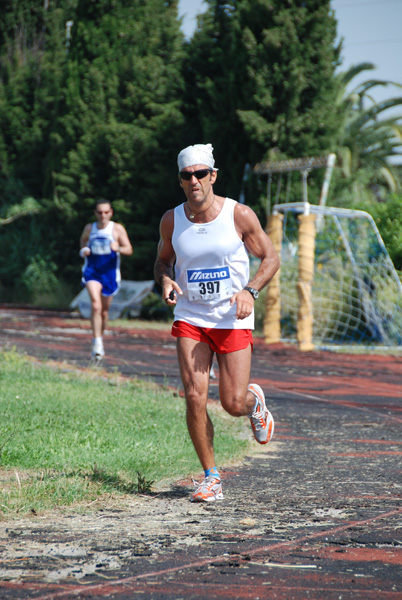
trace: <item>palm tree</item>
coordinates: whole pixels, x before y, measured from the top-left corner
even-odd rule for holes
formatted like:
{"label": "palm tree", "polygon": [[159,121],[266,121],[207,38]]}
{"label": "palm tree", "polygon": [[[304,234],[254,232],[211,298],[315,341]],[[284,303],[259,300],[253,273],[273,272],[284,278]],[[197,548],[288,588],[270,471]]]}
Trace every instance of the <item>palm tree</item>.
{"label": "palm tree", "polygon": [[392,162],[395,157],[400,157],[402,163],[402,116],[387,117],[386,112],[391,108],[402,105],[402,96],[376,103],[371,94],[372,90],[381,86],[393,85],[398,87],[402,85],[392,82],[372,79],[359,84],[350,91],[350,84],[356,76],[365,71],[376,68],[372,63],[360,63],[338,74],[339,90],[336,102],[336,107],[339,117],[339,137],[337,141],[337,163],[342,177],[335,178],[336,194],[345,200],[351,194],[349,201],[376,200],[384,200],[389,192],[394,192],[401,189],[401,179],[396,165]]}

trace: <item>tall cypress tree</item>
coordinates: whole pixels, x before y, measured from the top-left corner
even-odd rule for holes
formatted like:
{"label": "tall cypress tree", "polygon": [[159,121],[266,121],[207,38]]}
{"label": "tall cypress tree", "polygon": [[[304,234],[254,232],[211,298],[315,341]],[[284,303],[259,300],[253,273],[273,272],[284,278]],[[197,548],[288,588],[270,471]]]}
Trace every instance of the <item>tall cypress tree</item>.
{"label": "tall cypress tree", "polygon": [[[44,209],[40,217],[31,219],[31,234],[22,238],[20,255],[12,261],[21,274],[33,254],[45,254],[58,265],[58,275],[78,284],[80,263],[77,251],[79,237],[84,225],[91,217],[95,198],[103,196],[115,201],[116,219],[124,222],[135,247],[134,256],[125,262],[128,278],[151,278],[158,236],[158,223],[163,212],[175,203],[180,190],[175,177],[175,158],[181,146],[181,133],[184,121],[181,113],[183,37],[177,16],[177,0],[101,0],[95,3],[90,0],[68,0],[61,4],[50,0],[44,4],[23,0],[7,0],[0,9],[0,158],[4,179],[0,192],[0,205],[6,189],[8,201],[19,201],[28,195],[39,199]],[[20,237],[21,222],[9,226],[2,240],[6,246]],[[15,273],[5,264],[6,286],[15,280]]]}
{"label": "tall cypress tree", "polygon": [[200,17],[198,29],[188,47],[188,98],[193,97],[196,109],[191,116],[198,123],[192,134],[213,143],[221,171],[219,178],[228,193],[238,196],[245,163],[253,164],[271,155],[282,157],[298,157],[331,151],[331,136],[337,127],[332,109],[336,93],[334,75],[339,53],[335,47],[336,23],[327,0],[208,0],[209,10]]}
{"label": "tall cypress tree", "polygon": [[72,2],[66,1],[60,9],[55,3],[33,3],[26,0],[18,1],[10,0],[2,4],[0,19],[0,148],[0,157],[3,172],[22,181],[29,194],[39,198],[44,196],[47,178],[46,166],[49,148],[49,138],[58,114],[59,101],[63,82],[63,66],[65,62],[65,22],[68,14],[73,8]]}
{"label": "tall cypress tree", "polygon": [[69,139],[69,147],[55,177],[58,196],[63,199],[73,224],[83,226],[92,212],[94,198],[101,196],[113,200],[117,211],[116,217],[124,222],[134,246],[134,256],[125,262],[129,278],[152,278],[152,268],[158,236],[159,220],[165,210],[175,204],[178,188],[175,172],[175,158],[181,143],[181,133],[184,122],[180,109],[183,84],[180,74],[183,49],[183,37],[179,27],[176,1],[149,0],[145,3],[140,0],[101,0],[95,4],[90,0],[79,0],[69,50],[65,97],[66,111],[61,123],[62,139]]}
{"label": "tall cypress tree", "polygon": [[[51,136],[57,116],[63,78],[63,64],[65,60],[65,35],[64,24],[72,3],[68,0],[60,8],[54,2],[36,3],[26,0],[8,0],[1,4],[0,14],[0,209],[2,216],[15,213],[18,206],[25,206],[29,198],[35,198],[35,207],[44,206],[44,190],[48,187],[49,171],[48,161]],[[4,280],[7,291],[23,281],[25,269],[35,257],[50,257],[49,239],[41,217],[25,217],[3,228],[0,240],[0,255],[8,259],[0,264],[0,277]]]}

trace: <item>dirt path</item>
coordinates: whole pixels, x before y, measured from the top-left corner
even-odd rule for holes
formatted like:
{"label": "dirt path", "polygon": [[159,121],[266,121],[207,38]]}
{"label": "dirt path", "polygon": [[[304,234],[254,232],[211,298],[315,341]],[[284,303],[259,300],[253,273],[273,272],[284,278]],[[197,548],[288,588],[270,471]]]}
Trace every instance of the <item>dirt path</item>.
{"label": "dirt path", "polygon": [[[223,470],[225,500],[204,506],[188,502],[191,485],[189,481],[163,483],[152,497],[132,496],[119,503],[88,514],[59,513],[0,523],[0,598],[55,598],[184,599],[243,598],[353,600],[402,600],[402,361],[400,357],[345,356],[317,352],[302,354],[290,348],[269,349],[257,339],[254,354],[253,379],[265,388],[276,423],[275,439],[265,449],[257,446],[256,453],[237,468]],[[0,347],[15,346],[33,355],[86,367],[89,341],[88,324],[69,315],[0,309]],[[139,376],[179,386],[175,349],[168,332],[120,330],[108,336],[106,367],[130,376]],[[211,382],[211,396],[216,395],[216,381]]]}

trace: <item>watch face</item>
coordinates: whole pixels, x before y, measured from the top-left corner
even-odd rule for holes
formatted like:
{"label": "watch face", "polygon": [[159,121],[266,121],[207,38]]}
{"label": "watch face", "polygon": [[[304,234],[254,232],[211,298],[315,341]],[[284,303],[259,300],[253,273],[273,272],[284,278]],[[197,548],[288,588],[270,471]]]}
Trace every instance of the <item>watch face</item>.
{"label": "watch face", "polygon": [[258,290],[248,287],[243,288],[245,289],[251,293],[255,300],[256,299],[257,299],[259,295],[259,294]]}

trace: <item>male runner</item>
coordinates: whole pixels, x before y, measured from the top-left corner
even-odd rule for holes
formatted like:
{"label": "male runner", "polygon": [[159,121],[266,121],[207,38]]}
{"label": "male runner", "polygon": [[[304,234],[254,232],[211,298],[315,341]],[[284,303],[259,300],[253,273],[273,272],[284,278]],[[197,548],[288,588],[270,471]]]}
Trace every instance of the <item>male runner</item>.
{"label": "male runner", "polygon": [[91,323],[93,334],[91,357],[98,361],[104,357],[103,335],[108,321],[109,311],[113,297],[118,293],[120,285],[120,255],[131,255],[133,250],[126,231],[122,225],[111,221],[113,214],[112,204],[109,200],[100,199],[96,203],[95,212],[96,222],[87,224],[82,233],[80,240],[80,256],[85,259],[82,271],[82,284],[87,288],[91,303]]}
{"label": "male runner", "polygon": [[[255,439],[265,445],[273,436],[274,420],[266,406],[264,393],[258,384],[249,383],[254,322],[254,303],[260,290],[268,283],[279,267],[279,259],[271,242],[263,230],[255,213],[248,207],[214,193],[213,188],[217,175],[211,144],[199,144],[183,149],[178,156],[179,181],[186,197],[186,202],[163,214],[160,226],[160,238],[154,270],[155,279],[161,285],[163,297],[168,305],[175,305],[175,318],[171,334],[177,338],[177,352],[186,400],[188,430],[203,469],[205,477],[192,495],[191,501],[207,502],[223,498],[220,476],[215,463],[213,442],[214,432],[207,410],[208,388],[212,359],[215,352],[219,367],[219,390],[221,404],[228,413],[236,417],[249,416]],[[261,260],[255,275],[250,280],[249,267],[249,252]]]}

